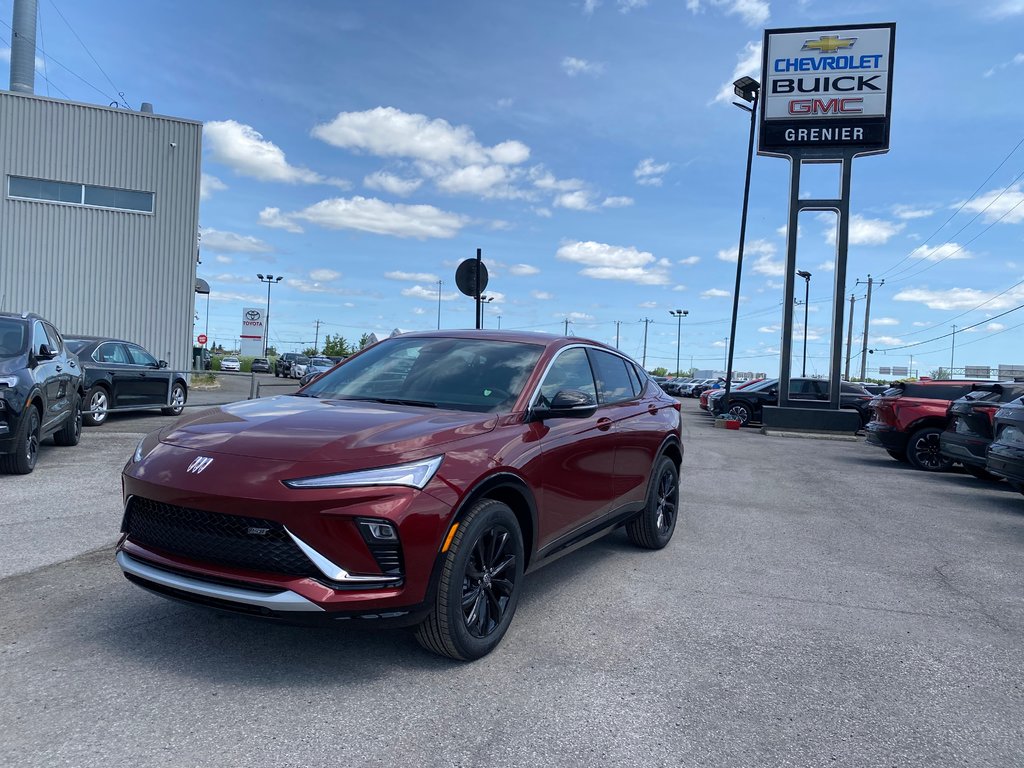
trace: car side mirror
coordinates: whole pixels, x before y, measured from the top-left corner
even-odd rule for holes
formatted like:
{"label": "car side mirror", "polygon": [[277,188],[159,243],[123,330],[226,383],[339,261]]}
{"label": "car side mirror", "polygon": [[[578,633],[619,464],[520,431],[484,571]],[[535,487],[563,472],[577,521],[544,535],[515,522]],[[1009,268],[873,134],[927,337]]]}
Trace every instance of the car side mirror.
{"label": "car side mirror", "polygon": [[164,360],[160,360],[159,362],[158,360],[158,366],[161,370],[168,367],[168,362]]}
{"label": "car side mirror", "polygon": [[50,350],[47,344],[41,344],[35,358],[42,360],[51,360],[56,356],[56,352]]}
{"label": "car side mirror", "polygon": [[597,411],[597,402],[593,396],[581,390],[567,389],[558,391],[547,406],[537,406],[533,408],[532,415],[534,420],[543,420],[551,418],[589,418]]}
{"label": "car side mirror", "polygon": [[778,396],[778,389],[776,388],[770,388],[768,392],[769,396]]}

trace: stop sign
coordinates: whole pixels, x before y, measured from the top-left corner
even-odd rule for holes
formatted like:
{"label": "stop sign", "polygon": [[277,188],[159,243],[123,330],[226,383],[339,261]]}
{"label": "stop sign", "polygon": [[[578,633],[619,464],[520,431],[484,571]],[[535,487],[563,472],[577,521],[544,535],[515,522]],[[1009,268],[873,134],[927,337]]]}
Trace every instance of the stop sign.
{"label": "stop sign", "polygon": [[197,339],[199,345],[204,345],[206,344],[208,339],[206,334],[200,334]]}

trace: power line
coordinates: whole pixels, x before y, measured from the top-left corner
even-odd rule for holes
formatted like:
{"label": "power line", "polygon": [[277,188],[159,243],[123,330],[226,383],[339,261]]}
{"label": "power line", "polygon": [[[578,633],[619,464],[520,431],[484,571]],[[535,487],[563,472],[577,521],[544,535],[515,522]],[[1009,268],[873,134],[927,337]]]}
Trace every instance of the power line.
{"label": "power line", "polygon": [[[54,83],[44,74],[37,71],[36,73],[46,82],[48,87],[52,86],[53,88],[67,100],[71,100],[71,97]],[[10,47],[10,43],[4,38],[0,36],[0,42],[9,47]],[[10,28],[8,24],[8,28]]]}
{"label": "power line", "polygon": [[941,321],[937,321],[934,325],[916,331],[912,331],[901,335],[908,336],[926,332],[939,325],[944,325],[971,313],[977,310],[1024,283],[1024,279],[1016,283],[994,295],[980,304],[971,309],[965,311]]}
{"label": "power line", "polygon": [[114,90],[120,97],[120,103],[127,109],[131,108],[124,99],[124,93],[118,89],[109,76],[74,29],[61,12],[54,1],[50,0],[51,5],[64,22],[90,58],[104,76]]}
{"label": "power line", "polygon": [[[923,341],[892,347],[876,349],[875,351],[884,353],[897,350],[915,347],[950,337],[953,333],[947,333]],[[982,320],[972,325],[961,328],[958,332],[962,333],[999,318],[1018,310],[1024,308],[1024,304],[1019,305],[994,316]],[[997,333],[1002,333],[1002,330]]]}

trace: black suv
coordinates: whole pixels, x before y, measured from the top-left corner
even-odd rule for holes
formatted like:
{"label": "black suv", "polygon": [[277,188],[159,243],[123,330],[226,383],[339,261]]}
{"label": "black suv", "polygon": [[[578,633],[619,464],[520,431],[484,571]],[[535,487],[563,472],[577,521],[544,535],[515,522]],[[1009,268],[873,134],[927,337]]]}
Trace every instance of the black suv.
{"label": "black suv", "polygon": [[[779,379],[768,379],[740,390],[731,390],[729,413],[743,425],[753,421],[761,422],[763,406],[776,406],[778,402],[778,391]],[[845,409],[856,409],[860,415],[862,426],[869,421],[871,416],[869,404],[873,396],[859,384],[841,381],[840,406]],[[824,379],[798,377],[790,379],[790,399],[795,400],[807,400],[825,402],[829,401],[829,382]],[[724,412],[724,396],[709,399],[709,409],[715,416]]]}
{"label": "black suv", "polygon": [[986,384],[975,384],[970,392],[951,403],[947,412],[946,430],[939,437],[939,445],[942,456],[952,461],[960,461],[968,473],[986,480],[993,476],[986,470],[990,443],[994,440],[994,420],[996,412],[1004,405],[1024,395],[1024,382],[1006,382]]}
{"label": "black suv", "polygon": [[52,434],[57,445],[72,446],[79,442],[82,425],[80,406],[82,399],[82,377],[76,356],[66,349],[61,335],[53,325],[37,315],[0,313],[0,471],[11,474],[28,474],[35,467],[40,441]]}
{"label": "black suv", "polygon": [[274,365],[274,373],[275,377],[289,377],[290,375],[292,362],[297,358],[301,356],[299,353],[289,353],[280,354],[275,360]]}

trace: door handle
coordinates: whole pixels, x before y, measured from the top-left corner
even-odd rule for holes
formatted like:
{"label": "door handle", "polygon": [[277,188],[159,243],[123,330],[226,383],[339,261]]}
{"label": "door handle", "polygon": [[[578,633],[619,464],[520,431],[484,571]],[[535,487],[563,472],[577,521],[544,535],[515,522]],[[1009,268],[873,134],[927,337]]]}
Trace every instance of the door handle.
{"label": "door handle", "polygon": [[57,365],[55,369],[57,372],[61,372],[63,369],[63,367],[61,365]]}
{"label": "door handle", "polygon": [[650,415],[655,415],[658,413],[658,409],[655,405],[651,404],[649,404],[647,409]]}
{"label": "door handle", "polygon": [[597,428],[602,431],[606,431],[611,428],[612,424],[612,419],[605,417],[601,417],[597,422]]}

